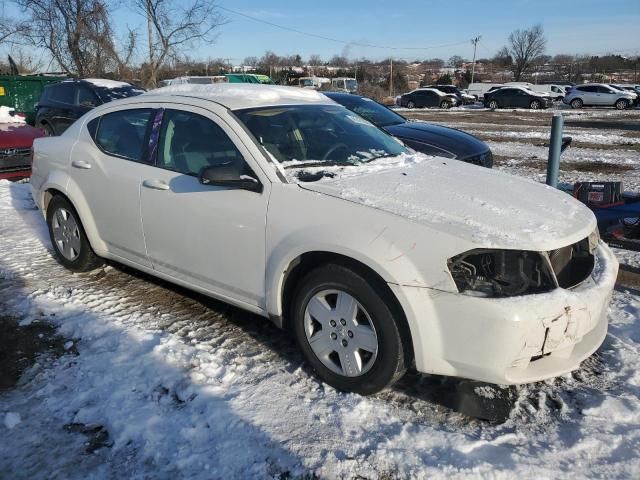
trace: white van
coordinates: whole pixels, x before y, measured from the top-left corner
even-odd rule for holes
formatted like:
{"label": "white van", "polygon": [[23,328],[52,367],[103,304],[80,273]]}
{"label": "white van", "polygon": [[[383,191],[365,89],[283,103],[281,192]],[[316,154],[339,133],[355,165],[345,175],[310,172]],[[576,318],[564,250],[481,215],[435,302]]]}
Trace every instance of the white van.
{"label": "white van", "polygon": [[541,84],[537,85],[531,85],[527,87],[534,91],[546,93],[547,94],[557,101],[561,101],[564,97],[566,93],[565,87],[561,85],[549,84]]}
{"label": "white van", "polygon": [[357,91],[358,87],[357,81],[355,78],[345,77],[339,77],[331,79],[331,85],[333,89],[344,91],[352,93]]}
{"label": "white van", "polygon": [[471,83],[466,90],[466,93],[476,96],[478,99],[482,100],[485,93],[494,87],[501,87],[505,85],[504,83]]}

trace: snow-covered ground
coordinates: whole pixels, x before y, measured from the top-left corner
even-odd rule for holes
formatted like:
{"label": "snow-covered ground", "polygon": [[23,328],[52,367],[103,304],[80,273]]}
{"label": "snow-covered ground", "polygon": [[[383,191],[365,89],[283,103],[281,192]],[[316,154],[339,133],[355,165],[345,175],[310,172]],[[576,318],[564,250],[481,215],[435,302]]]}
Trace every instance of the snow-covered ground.
{"label": "snow-covered ground", "polygon": [[[451,410],[450,395],[468,387],[468,383],[411,374],[392,390],[367,398],[338,392],[318,382],[305,366],[292,340],[265,320],[113,265],[93,274],[71,274],[52,260],[46,226],[30,197],[29,185],[0,181],[0,322],[8,315],[22,323],[53,322],[64,339],[64,356],[44,355],[24,375],[16,388],[0,392],[0,478],[217,478],[496,478],[637,478],[640,467],[640,291],[622,287],[615,291],[609,314],[610,330],[602,348],[576,372],[557,379],[511,389],[480,385],[473,387],[475,398],[491,404],[510,398],[512,404],[507,420],[500,423],[477,420]],[[499,168],[532,177],[539,173],[518,164],[522,149],[544,148],[514,141],[490,144],[506,160]],[[622,149],[576,153],[575,162],[607,152],[614,163],[628,161]],[[639,254],[624,253],[623,262],[639,265]]]}

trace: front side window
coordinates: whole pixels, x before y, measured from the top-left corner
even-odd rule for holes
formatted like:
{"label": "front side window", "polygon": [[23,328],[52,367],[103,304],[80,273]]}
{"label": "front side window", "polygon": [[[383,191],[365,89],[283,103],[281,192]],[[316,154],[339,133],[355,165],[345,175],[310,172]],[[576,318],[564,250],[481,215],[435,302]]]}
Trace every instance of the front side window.
{"label": "front side window", "polygon": [[393,157],[408,151],[402,144],[361,117],[343,107],[331,105],[294,105],[290,106],[267,107],[239,110],[234,112],[242,123],[248,128],[259,143],[285,168],[297,168],[301,166],[359,165],[383,157]]}
{"label": "front side window", "polygon": [[[140,162],[145,160],[146,155],[145,142],[147,129],[152,111],[151,109],[132,109],[118,111],[106,114],[100,117],[95,135],[95,142],[105,153],[131,160]],[[91,132],[91,125],[88,127]]]}
{"label": "front side window", "polygon": [[166,169],[189,175],[197,176],[204,167],[225,165],[230,163],[237,166],[239,175],[244,174],[247,167],[242,155],[227,134],[216,124],[212,120],[197,114],[185,111],[173,110],[165,110],[158,148],[158,157],[157,166]]}

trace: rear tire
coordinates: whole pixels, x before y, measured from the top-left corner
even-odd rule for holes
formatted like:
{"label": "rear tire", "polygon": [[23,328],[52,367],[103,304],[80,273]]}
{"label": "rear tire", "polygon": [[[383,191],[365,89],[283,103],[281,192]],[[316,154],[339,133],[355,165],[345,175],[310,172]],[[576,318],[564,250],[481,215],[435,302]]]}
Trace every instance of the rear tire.
{"label": "rear tire", "polygon": [[577,98],[570,102],[570,106],[574,109],[579,109],[583,107],[583,102],[581,99],[577,99]]}
{"label": "rear tire", "polygon": [[55,132],[52,126],[47,123],[45,123],[41,125],[41,129],[45,132],[45,135],[49,137],[56,136]]}
{"label": "rear tire", "polygon": [[55,257],[59,263],[68,269],[75,272],[86,272],[98,268],[105,262],[94,253],[87,238],[79,217],[75,209],[67,199],[59,194],[52,198],[47,208],[47,223]]}
{"label": "rear tire", "polygon": [[307,361],[323,381],[339,390],[367,395],[375,393],[391,385],[403,376],[410,362],[409,333],[404,320],[394,307],[388,293],[358,271],[343,265],[329,264],[315,269],[303,277],[296,291],[291,309],[291,318],[294,335]]}
{"label": "rear tire", "polygon": [[619,110],[624,110],[628,108],[629,107],[629,103],[628,101],[624,99],[619,99],[615,104],[615,108]]}

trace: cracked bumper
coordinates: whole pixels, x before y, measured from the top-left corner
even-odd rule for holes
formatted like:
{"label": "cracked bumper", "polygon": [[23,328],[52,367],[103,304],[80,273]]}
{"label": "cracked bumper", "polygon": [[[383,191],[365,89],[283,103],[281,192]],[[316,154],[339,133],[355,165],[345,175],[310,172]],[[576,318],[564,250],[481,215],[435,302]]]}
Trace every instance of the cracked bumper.
{"label": "cracked bumper", "polygon": [[480,298],[422,288],[391,286],[404,306],[412,334],[417,369],[422,372],[463,377],[497,384],[516,384],[533,382],[561,375],[575,369],[602,344],[607,332],[607,310],[618,271],[618,262],[609,248],[601,243],[596,252],[596,264],[592,275],[580,285],[570,290],[558,289],[548,293],[501,299]]}

